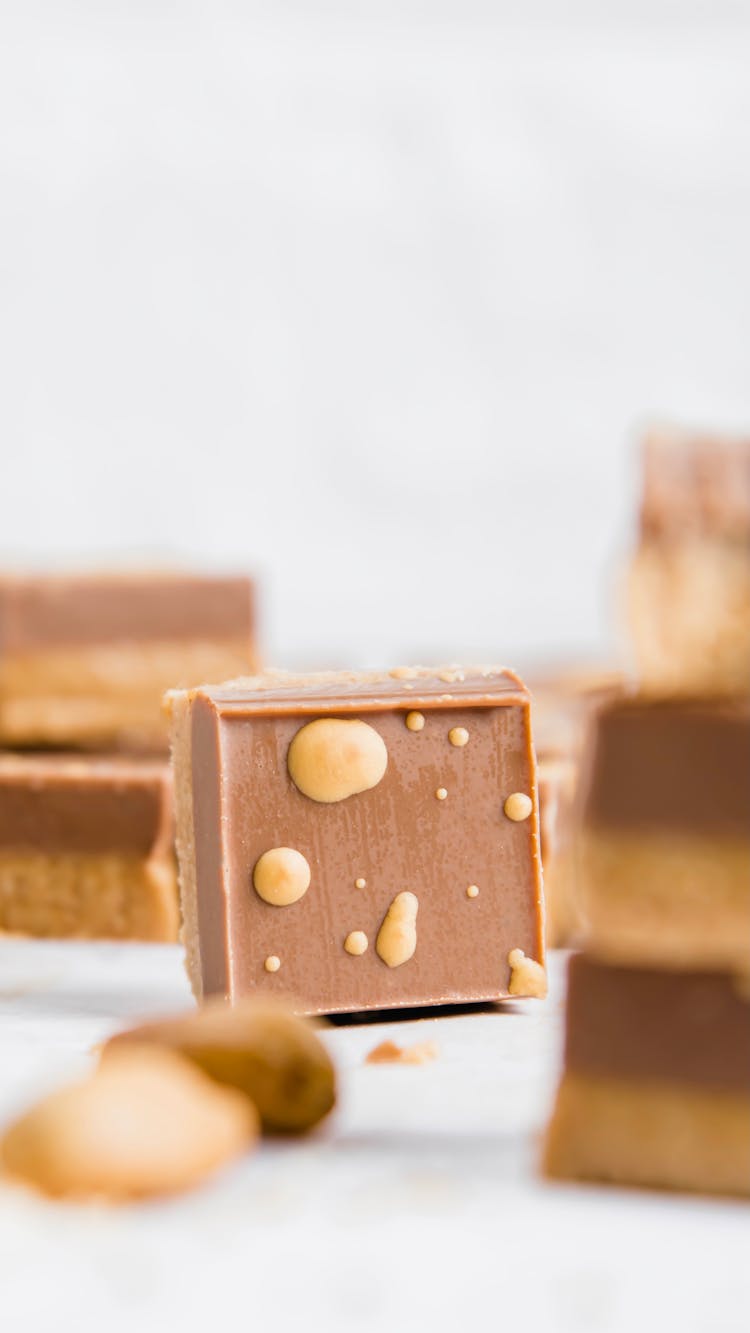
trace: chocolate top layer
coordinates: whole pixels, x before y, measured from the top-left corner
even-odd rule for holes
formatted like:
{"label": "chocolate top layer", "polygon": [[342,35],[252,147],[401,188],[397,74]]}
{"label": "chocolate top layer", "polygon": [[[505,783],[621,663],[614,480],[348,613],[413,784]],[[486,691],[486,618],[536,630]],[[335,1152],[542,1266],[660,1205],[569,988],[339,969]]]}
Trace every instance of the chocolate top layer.
{"label": "chocolate top layer", "polygon": [[641,533],[651,539],[683,538],[692,534],[715,535],[735,539],[750,539],[750,438],[740,439],[718,438],[711,435],[661,431],[648,436],[643,446],[643,491],[641,511]]}
{"label": "chocolate top layer", "polygon": [[121,758],[95,758],[54,755],[0,755],[0,849],[47,853],[66,852],[102,853],[117,852],[143,856],[165,854],[172,842],[171,775],[167,762]]}
{"label": "chocolate top layer", "polygon": [[317,714],[321,712],[373,712],[392,708],[417,709],[422,705],[431,708],[449,708],[461,704],[488,706],[529,701],[528,691],[516,673],[502,667],[468,668],[445,667],[441,668],[397,668],[390,672],[326,672],[303,675],[274,671],[213,686],[203,686],[189,692],[192,698],[201,697],[211,701],[221,716],[258,716],[266,714]]}
{"label": "chocolate top layer", "polygon": [[750,1003],[733,978],[720,974],[659,971],[606,966],[582,955],[570,959],[565,1060],[567,1069],[580,1073],[640,1080],[667,1080],[750,1092]]}
{"label": "chocolate top layer", "polygon": [[10,576],[0,579],[0,651],[9,652],[147,640],[189,639],[249,639],[252,629],[252,582],[245,576],[208,576],[172,573],[59,576]]}
{"label": "chocolate top layer", "polygon": [[586,825],[623,829],[669,829],[750,837],[750,701],[650,700],[636,697],[611,703],[599,711],[594,724],[584,778],[583,818]]}
{"label": "chocolate top layer", "polygon": [[[504,813],[503,802],[513,792],[536,796],[527,692],[512,672],[439,670],[401,674],[368,673],[297,677],[272,676],[191,691],[192,782],[201,967],[204,991],[239,995],[276,984],[263,969],[266,956],[280,956],[279,984],[299,997],[311,1011],[325,1012],[492,998],[508,993],[509,951],[521,948],[530,959],[542,959],[537,812],[517,823]],[[387,767],[375,785],[329,803],[311,799],[289,776],[290,747],[309,719],[348,720],[354,715],[376,734],[388,754]],[[306,860],[312,877],[309,890],[290,906],[269,905],[252,888],[259,857],[272,848],[292,848]],[[377,935],[395,895],[405,890],[419,898],[418,947],[405,968],[387,966],[376,950]],[[366,933],[370,946],[355,959],[343,945],[351,931]],[[406,716],[422,709],[416,730],[409,727]],[[473,884],[481,886],[475,899],[465,892]]]}

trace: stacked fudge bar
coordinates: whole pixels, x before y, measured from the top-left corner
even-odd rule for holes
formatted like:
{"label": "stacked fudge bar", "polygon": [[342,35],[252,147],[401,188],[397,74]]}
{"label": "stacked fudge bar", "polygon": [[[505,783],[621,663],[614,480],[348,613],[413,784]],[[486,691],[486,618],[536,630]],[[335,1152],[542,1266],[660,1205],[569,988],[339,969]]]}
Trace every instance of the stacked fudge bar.
{"label": "stacked fudge bar", "polygon": [[587,721],[600,702],[624,688],[625,678],[621,670],[589,667],[564,669],[531,678],[530,685],[534,702],[534,729],[537,754],[541,849],[544,872],[547,947],[573,947],[580,941],[583,927],[582,906],[577,885],[575,841],[574,837],[576,800]]}
{"label": "stacked fudge bar", "polygon": [[511,996],[541,996],[546,990],[536,780],[528,692],[516,675],[503,669],[401,668],[385,673],[272,674],[171,693],[178,851],[188,969],[197,996],[291,993],[304,1013],[329,1013],[496,1000]]}
{"label": "stacked fudge bar", "polygon": [[661,436],[647,442],[641,539],[631,575],[635,648],[640,667],[640,692],[611,700],[599,710],[592,732],[581,810],[579,866],[587,929],[586,951],[570,964],[565,1066],[546,1146],[546,1169],[552,1176],[740,1195],[750,1192],[750,445]]}
{"label": "stacked fudge bar", "polygon": [[254,667],[252,587],[248,579],[169,574],[5,577],[0,583],[0,931],[60,937],[174,940],[179,925],[167,728],[160,703],[166,688]]}

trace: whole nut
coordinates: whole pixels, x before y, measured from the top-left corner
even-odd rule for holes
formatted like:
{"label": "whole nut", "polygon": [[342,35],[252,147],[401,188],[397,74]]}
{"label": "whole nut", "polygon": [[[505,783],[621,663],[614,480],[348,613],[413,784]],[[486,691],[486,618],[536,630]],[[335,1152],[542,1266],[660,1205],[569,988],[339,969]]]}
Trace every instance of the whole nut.
{"label": "whole nut", "polygon": [[197,1011],[146,1024],[113,1037],[103,1049],[103,1062],[128,1043],[155,1043],[180,1052],[214,1080],[243,1092],[254,1103],[266,1131],[298,1133],[311,1129],[331,1110],[335,1101],[335,1071],[329,1055],[310,1021],[296,1016],[283,1002],[248,998],[228,1007],[222,999],[209,999]]}
{"label": "whole nut", "polygon": [[311,799],[321,803],[334,803],[374,787],[380,782],[386,770],[388,759],[385,743],[375,728],[358,719],[321,718],[306,724],[297,731],[289,747],[287,765],[290,777],[299,791]]}
{"label": "whole nut", "polygon": [[192,1187],[219,1167],[247,1150],[258,1136],[258,1117],[251,1103],[235,1091],[219,1087],[175,1052],[134,1045],[116,1051],[89,1078],[50,1094],[11,1125],[0,1143],[0,1158],[7,1172],[53,1196],[120,1200],[175,1192]]}

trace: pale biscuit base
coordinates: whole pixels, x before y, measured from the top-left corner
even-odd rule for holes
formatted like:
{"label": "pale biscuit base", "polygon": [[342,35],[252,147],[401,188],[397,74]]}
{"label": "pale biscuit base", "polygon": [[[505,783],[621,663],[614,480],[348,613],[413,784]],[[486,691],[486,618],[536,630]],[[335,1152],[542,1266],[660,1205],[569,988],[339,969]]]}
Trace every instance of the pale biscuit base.
{"label": "pale biscuit base", "polygon": [[246,641],[240,638],[214,642],[196,640],[144,642],[43,651],[9,656],[0,667],[0,740],[7,745],[120,745],[128,748],[166,750],[169,729],[162,711],[162,699],[166,690],[181,683],[185,686],[207,680],[221,680],[247,670],[252,666]]}
{"label": "pale biscuit base", "polygon": [[0,931],[49,938],[112,939],[169,942],[178,939],[179,917],[176,871],[172,855],[149,859],[121,853],[41,853],[11,850],[0,852]]}
{"label": "pale biscuit base", "polygon": [[729,1195],[750,1196],[750,1096],[737,1091],[710,1089],[692,1084],[620,1080],[568,1072],[563,1077],[544,1147],[543,1173],[554,1178]]}
{"label": "pale biscuit base", "polygon": [[585,927],[576,874],[574,848],[568,846],[554,853],[544,862],[545,932],[547,948],[572,948],[582,939]]}
{"label": "pale biscuit base", "polygon": [[628,594],[630,620],[641,687],[649,692],[672,693],[746,694],[750,688],[750,549],[746,543],[695,537],[678,542],[644,542],[634,556],[629,575]]}
{"label": "pale biscuit base", "polygon": [[750,839],[715,838],[683,832],[659,833],[588,830],[581,835],[578,868],[587,947],[598,956],[612,962],[661,967],[747,972],[750,935]]}

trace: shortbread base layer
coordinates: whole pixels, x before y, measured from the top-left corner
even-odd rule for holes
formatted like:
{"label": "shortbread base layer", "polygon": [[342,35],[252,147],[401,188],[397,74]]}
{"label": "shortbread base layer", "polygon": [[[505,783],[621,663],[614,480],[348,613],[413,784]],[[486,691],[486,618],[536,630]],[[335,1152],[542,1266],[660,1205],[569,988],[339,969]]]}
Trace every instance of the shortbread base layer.
{"label": "shortbread base layer", "polygon": [[585,927],[576,874],[576,859],[572,847],[566,846],[544,861],[545,935],[547,948],[574,948],[583,938]]}
{"label": "shortbread base layer", "polygon": [[0,740],[8,746],[110,746],[142,750],[166,751],[169,728],[162,711],[162,698],[168,688],[210,680],[221,680],[248,670],[253,666],[245,639],[230,639],[216,642],[190,641],[139,642],[11,655],[0,669]]}
{"label": "shortbread base layer", "polygon": [[112,939],[169,942],[178,939],[179,915],[176,873],[172,859],[145,859],[124,854],[46,853],[4,850],[0,855],[0,931],[49,938]]}
{"label": "shortbread base layer", "polygon": [[629,612],[641,688],[653,693],[747,694],[750,684],[750,545],[741,541],[734,542],[695,536],[681,541],[645,541],[633,557],[628,586]]}
{"label": "shortbread base layer", "polygon": [[578,862],[581,905],[588,950],[609,961],[659,967],[747,972],[750,935],[750,839],[717,838],[685,832],[661,833],[588,830],[581,835]]}
{"label": "shortbread base layer", "polygon": [[701,1088],[685,1083],[633,1082],[566,1072],[561,1083],[546,1140],[543,1161],[544,1173],[553,1178],[750,1197],[750,1097],[742,1092]]}

